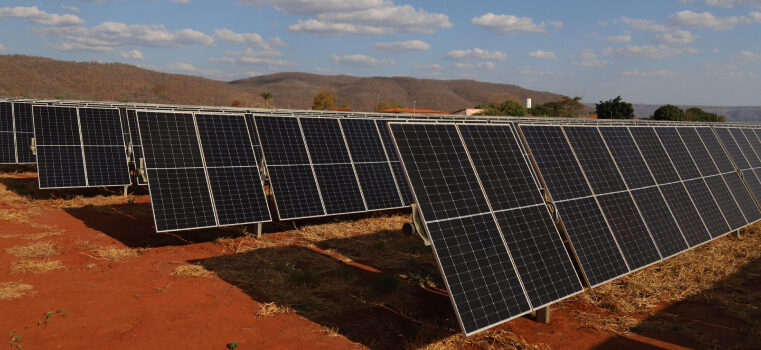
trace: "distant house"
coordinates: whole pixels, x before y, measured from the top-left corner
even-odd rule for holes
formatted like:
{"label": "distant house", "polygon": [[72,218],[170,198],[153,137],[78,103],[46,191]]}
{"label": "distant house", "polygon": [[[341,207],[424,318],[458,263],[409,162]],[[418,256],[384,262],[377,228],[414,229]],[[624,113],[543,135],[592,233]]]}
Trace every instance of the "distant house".
{"label": "distant house", "polygon": [[450,114],[447,112],[438,110],[422,109],[400,108],[390,108],[388,109],[381,110],[377,112],[384,113],[389,113],[410,114]]}
{"label": "distant house", "polygon": [[450,113],[453,115],[461,115],[470,116],[474,115],[479,114],[485,111],[485,109],[473,108],[465,108],[467,109],[463,109]]}

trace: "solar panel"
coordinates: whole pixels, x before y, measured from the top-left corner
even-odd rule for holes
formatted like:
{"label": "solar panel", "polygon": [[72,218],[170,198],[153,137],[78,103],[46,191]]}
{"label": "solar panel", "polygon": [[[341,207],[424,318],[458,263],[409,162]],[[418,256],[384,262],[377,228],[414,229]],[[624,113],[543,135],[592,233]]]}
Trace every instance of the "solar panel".
{"label": "solar panel", "polygon": [[719,171],[695,128],[689,127],[676,128],[680,136],[696,164],[696,165],[702,176],[710,176],[719,174]]}
{"label": "solar panel", "polygon": [[[761,212],[756,205],[756,203],[751,195],[756,196],[757,194],[761,195],[761,193],[754,192],[754,188],[758,187],[758,183],[747,180],[749,186],[747,189],[741,178],[734,173],[729,173],[722,175],[722,177],[739,205],[747,221],[751,223],[761,219]],[[748,176],[748,179],[752,179],[753,177]],[[751,193],[747,192],[750,187]]]}
{"label": "solar panel", "polygon": [[600,132],[623,177],[627,184],[631,189],[655,185],[655,181],[650,172],[627,128],[623,127],[599,127]]}
{"label": "solar panel", "polygon": [[589,196],[593,195],[576,160],[573,153],[564,136],[562,128],[557,126],[528,126],[522,125],[521,130],[533,158],[540,169],[541,175],[548,188],[554,201],[558,201]]}
{"label": "solar panel", "polygon": [[550,217],[537,184],[532,176],[529,164],[523,156],[516,137],[509,125],[492,126],[486,125],[468,125],[462,124],[457,127],[482,187],[512,256],[528,296],[534,308],[538,307],[580,291],[581,285],[555,226]]}
{"label": "solar panel", "polygon": [[748,162],[737,144],[734,139],[729,129],[725,128],[714,128],[715,132],[725,149],[727,153],[738,170],[746,169],[750,168],[750,164]]}
{"label": "solar panel", "polygon": [[256,124],[273,195],[280,219],[293,219],[326,215],[315,177],[297,118],[279,117],[255,116]]}
{"label": "solar panel", "polygon": [[556,206],[572,244],[575,253],[582,268],[589,285],[593,287],[627,273],[629,270],[621,252],[616,242],[611,234],[600,209],[593,196],[579,199],[560,202],[556,202]]}
{"label": "solar panel", "polygon": [[647,187],[631,191],[632,195],[654,240],[661,254],[664,258],[672,256],[687,249],[688,245],[677,224],[658,187]]}
{"label": "solar panel", "polygon": [[751,168],[761,167],[761,162],[756,155],[742,130],[736,128],[732,128],[728,130],[732,136],[737,144],[741,152]]}
{"label": "solar panel", "polygon": [[58,188],[81,187],[87,186],[77,112],[77,108],[67,107],[34,106],[34,123],[37,146],[38,179],[40,188]]}
{"label": "solar panel", "polygon": [[701,179],[696,179],[684,182],[685,186],[701,216],[711,236],[715,238],[729,232],[730,229],[720,209],[705,182]]}
{"label": "solar panel", "polygon": [[748,169],[740,171],[742,178],[747,185],[747,188],[750,192],[756,199],[761,198],[761,181],[759,181],[756,175],[754,170]]}
{"label": "solar panel", "polygon": [[11,164],[16,163],[15,136],[15,130],[13,120],[13,112],[12,103],[8,102],[0,102],[0,164]]}
{"label": "solar panel", "polygon": [[749,222],[745,218],[737,202],[721,176],[713,176],[705,178],[706,183],[708,186],[732,231],[748,224]]}
{"label": "solar panel", "polygon": [[761,143],[758,138],[754,130],[752,129],[741,129],[748,142],[750,148],[748,151],[748,157],[752,157],[756,160],[751,162],[755,164],[754,167],[761,167],[761,162],[758,162],[761,155]]}
{"label": "solar panel", "polygon": [[603,140],[596,127],[568,126],[564,126],[563,129],[574,152],[593,190],[597,194],[608,193],[622,191],[627,189],[615,163],[609,153]]}
{"label": "solar panel", "polygon": [[392,173],[393,169],[389,162],[375,122],[371,120],[349,119],[342,119],[340,123],[362,190],[368,210],[394,208],[403,206],[402,199]]}
{"label": "solar panel", "polygon": [[733,172],[735,169],[726,152],[724,151],[720,142],[716,135],[711,128],[695,128],[703,143],[710,154],[715,164],[721,173]]}
{"label": "solar panel", "polygon": [[659,128],[654,128],[674,167],[677,171],[682,180],[694,179],[701,177],[701,175],[690,154],[684,144],[676,128],[670,127],[657,127]]}
{"label": "solar panel", "polygon": [[688,193],[682,183],[673,183],[660,186],[661,191],[677,222],[680,227],[682,232],[690,247],[700,244],[709,240],[710,235]]}
{"label": "solar panel", "polygon": [[375,122],[389,161],[391,165],[393,174],[402,198],[403,205],[406,206],[410,205],[413,201],[412,194],[403,169],[400,163],[397,153],[390,135],[386,121],[380,120],[376,120]]}
{"label": "solar panel", "polygon": [[659,140],[654,128],[650,127],[628,127],[654,177],[659,184],[669,183],[679,181],[679,177]]}
{"label": "solar panel", "polygon": [[320,190],[327,215],[366,211],[362,193],[350,158],[340,125],[337,119],[319,118],[300,118],[301,127]]}
{"label": "solar panel", "polygon": [[[140,159],[143,158],[142,146],[140,138],[140,133],[137,124],[137,120],[136,111],[133,109],[127,109],[126,112],[130,135],[131,153],[132,154],[130,161],[134,170],[140,166]],[[138,185],[147,185],[146,179],[141,176],[136,176],[136,181]]]}
{"label": "solar panel", "polygon": [[224,115],[195,113],[195,117],[205,163],[213,196],[215,210],[220,225],[236,225],[262,222],[271,220],[264,192],[263,184],[259,175],[256,158],[248,132],[246,118],[242,115]]}
{"label": "solar panel", "polygon": [[631,270],[634,270],[660,260],[661,257],[633,200],[628,192],[619,192],[598,196],[597,198],[602,211]]}
{"label": "solar panel", "polygon": [[140,133],[143,148],[150,195],[157,232],[161,232],[217,226],[208,182],[204,168],[202,156],[192,113],[137,111],[137,123]]}
{"label": "solar panel", "polygon": [[16,145],[17,163],[24,164],[36,162],[36,157],[30,148],[32,138],[34,138],[34,126],[32,110],[32,104],[28,103],[13,103],[13,109]]}
{"label": "solar panel", "polygon": [[131,184],[122,130],[120,115],[118,109],[79,108],[79,123],[82,136],[82,143],[88,186],[124,186]]}
{"label": "solar panel", "polygon": [[470,334],[505,321],[531,310],[529,302],[524,292],[511,258],[479,184],[456,129],[453,125],[417,124],[391,124],[391,129],[414,191],[415,202],[419,204],[438,262],[464,332]]}

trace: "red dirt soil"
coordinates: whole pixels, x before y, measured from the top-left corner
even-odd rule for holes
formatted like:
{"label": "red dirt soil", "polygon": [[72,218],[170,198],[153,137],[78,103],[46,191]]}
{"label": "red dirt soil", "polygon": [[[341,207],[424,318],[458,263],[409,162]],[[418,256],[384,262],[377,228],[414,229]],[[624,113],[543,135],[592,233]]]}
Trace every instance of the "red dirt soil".
{"label": "red dirt soil", "polygon": [[[231,236],[231,230],[219,229],[168,235],[154,233],[148,196],[142,194],[133,203],[68,209],[42,208],[42,215],[30,216],[31,224],[0,220],[0,241],[0,282],[20,282],[34,286],[33,291],[17,299],[0,301],[0,331],[24,336],[20,343],[24,349],[225,349],[225,344],[239,342],[239,349],[333,349],[386,348],[384,341],[356,343],[341,335],[332,334],[320,323],[293,313],[257,318],[261,303],[244,290],[218,277],[179,277],[170,275],[176,267],[195,261],[231,253],[225,245],[212,242],[215,237]],[[554,349],[631,349],[654,348],[682,349],[690,341],[676,336],[634,334],[625,336],[580,328],[573,310],[589,310],[594,308],[568,301],[552,308],[552,323],[546,325],[535,322],[529,317],[518,318],[499,327],[523,337],[529,344],[545,344]],[[46,259],[59,259],[67,268],[39,274],[11,273],[10,264],[20,259],[6,252],[7,248],[37,242],[23,237],[51,230],[38,225],[50,225],[64,234],[42,238],[38,241],[54,243],[62,255]],[[88,246],[146,247],[136,256],[113,261],[95,257]],[[734,320],[713,317],[713,322],[721,322],[726,328],[706,327],[706,332],[716,333],[721,344],[734,345],[732,329],[738,328]],[[449,319],[454,317],[447,298],[420,290],[420,294]],[[684,317],[701,318],[705,310],[688,304],[670,313],[682,312]],[[34,179],[6,179],[3,185],[10,188],[14,180],[36,187]],[[271,233],[266,237],[274,243],[285,237],[286,233]],[[18,206],[2,198],[0,209],[12,210]],[[353,315],[359,319],[385,316],[375,314]],[[372,262],[362,261],[366,268],[374,269]],[[53,311],[52,316],[44,323],[46,311]],[[487,342],[481,346],[465,346],[469,348],[489,347]],[[35,194],[24,194],[26,200]]]}

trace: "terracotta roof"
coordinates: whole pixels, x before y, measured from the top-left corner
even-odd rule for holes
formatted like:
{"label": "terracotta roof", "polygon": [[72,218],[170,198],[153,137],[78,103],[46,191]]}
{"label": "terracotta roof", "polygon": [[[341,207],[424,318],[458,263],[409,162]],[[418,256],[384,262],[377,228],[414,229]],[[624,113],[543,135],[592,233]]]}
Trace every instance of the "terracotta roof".
{"label": "terracotta roof", "polygon": [[400,108],[390,108],[388,109],[381,110],[378,112],[385,113],[406,113],[427,114],[449,114],[448,112],[437,110],[422,109]]}

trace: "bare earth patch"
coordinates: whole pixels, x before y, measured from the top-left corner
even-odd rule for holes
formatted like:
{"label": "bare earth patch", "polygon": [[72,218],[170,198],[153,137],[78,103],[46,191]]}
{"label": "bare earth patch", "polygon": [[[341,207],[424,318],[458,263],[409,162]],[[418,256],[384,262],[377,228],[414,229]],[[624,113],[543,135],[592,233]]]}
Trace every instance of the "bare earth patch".
{"label": "bare earth patch", "polygon": [[25,259],[20,261],[12,262],[10,268],[12,273],[30,273],[34,274],[47,272],[61,269],[65,268],[60,261],[56,260],[52,260],[48,261],[42,260]]}
{"label": "bare earth patch", "polygon": [[59,255],[59,252],[56,247],[52,244],[48,242],[38,242],[33,244],[24,246],[15,246],[5,249],[7,253],[17,257],[24,258],[39,258],[55,256]]}
{"label": "bare earth patch", "polygon": [[3,283],[0,283],[0,300],[7,300],[19,298],[34,289],[34,287],[30,285],[22,283],[14,282],[7,282]]}
{"label": "bare earth patch", "polygon": [[213,275],[210,271],[207,270],[203,267],[199,265],[183,265],[175,268],[171,274],[172,276],[185,277],[207,277]]}

